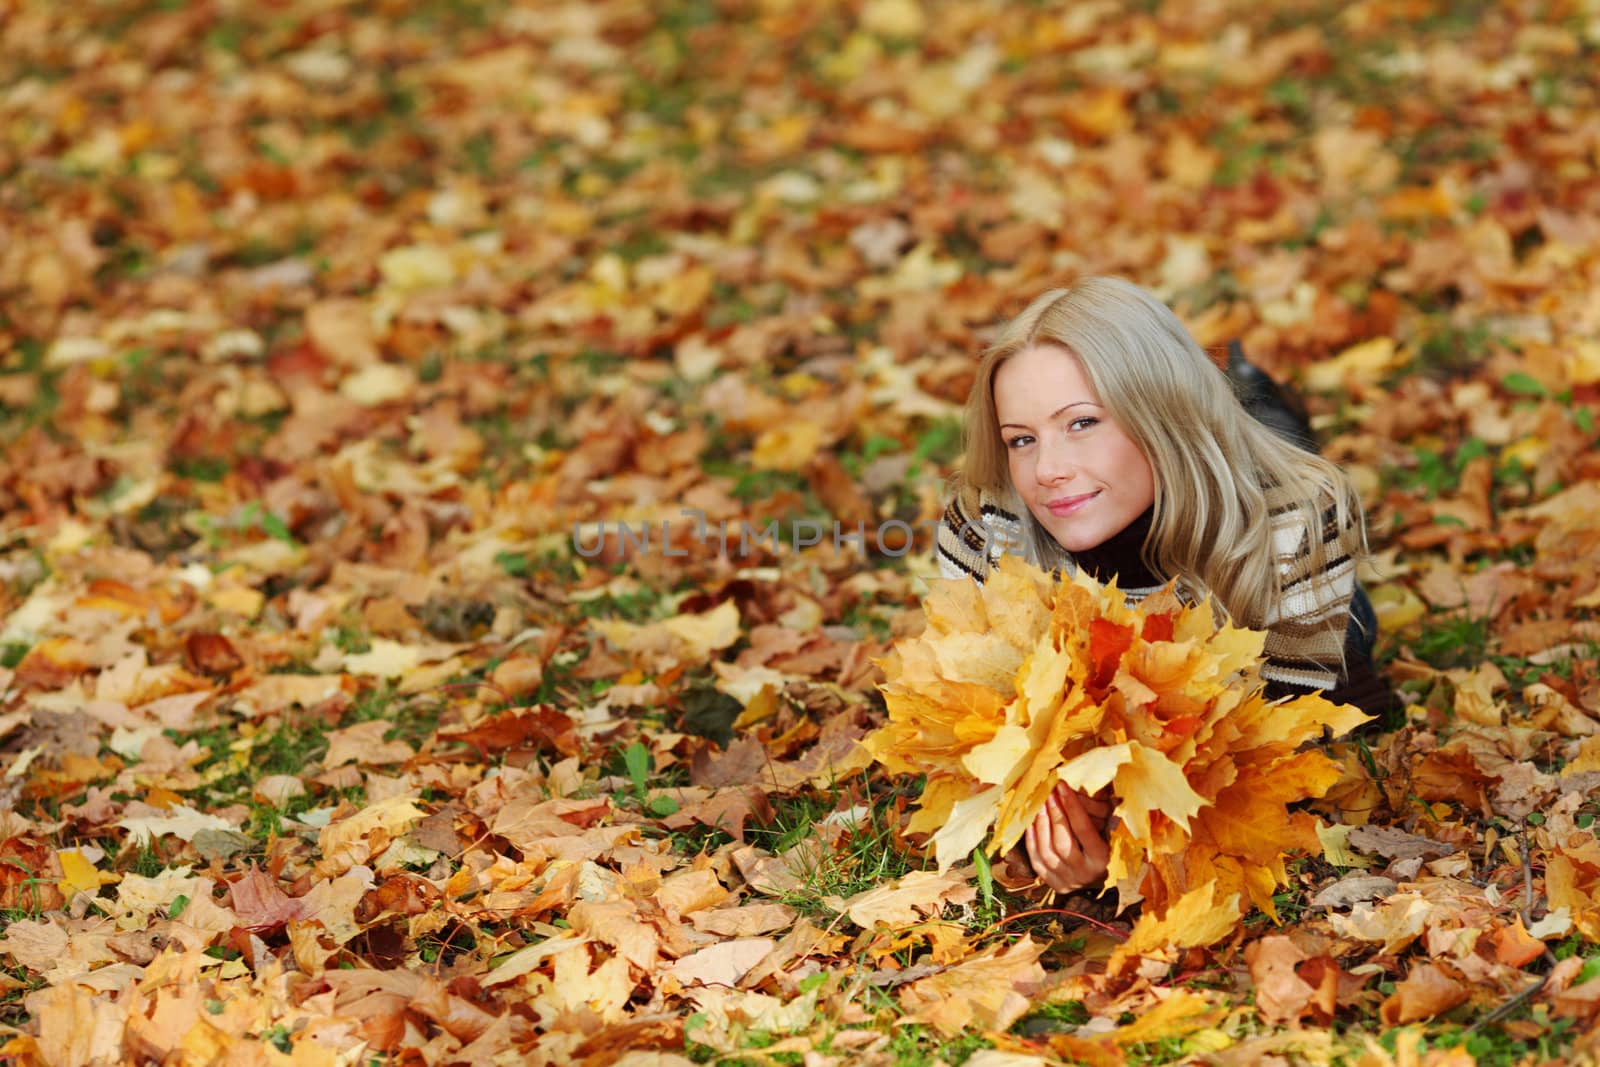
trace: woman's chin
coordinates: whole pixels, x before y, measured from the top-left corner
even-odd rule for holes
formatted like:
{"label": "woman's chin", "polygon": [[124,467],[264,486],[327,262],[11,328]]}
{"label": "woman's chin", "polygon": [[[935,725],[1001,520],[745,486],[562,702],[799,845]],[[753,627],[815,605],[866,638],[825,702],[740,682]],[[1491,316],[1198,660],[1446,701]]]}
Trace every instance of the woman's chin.
{"label": "woman's chin", "polygon": [[1057,517],[1046,512],[1044,516],[1036,516],[1045,530],[1066,552],[1073,553],[1087,551],[1104,542],[1109,535],[1101,536],[1097,530],[1091,529],[1080,523],[1065,524]]}

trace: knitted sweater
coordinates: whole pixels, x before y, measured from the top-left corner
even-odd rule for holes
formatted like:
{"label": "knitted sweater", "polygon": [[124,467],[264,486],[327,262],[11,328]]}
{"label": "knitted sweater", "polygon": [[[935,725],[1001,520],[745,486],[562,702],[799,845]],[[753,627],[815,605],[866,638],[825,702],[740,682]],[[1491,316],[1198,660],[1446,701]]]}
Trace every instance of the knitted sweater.
{"label": "knitted sweater", "polygon": [[[1356,648],[1349,609],[1355,585],[1354,562],[1340,549],[1335,511],[1330,507],[1317,534],[1331,549],[1318,576],[1311,564],[1312,550],[1308,528],[1291,501],[1275,499],[1269,490],[1273,543],[1278,562],[1279,602],[1266,619],[1262,671],[1269,697],[1321,691],[1332,701],[1353,704],[1371,713],[1386,711],[1396,704],[1392,691],[1376,673],[1371,660]],[[943,577],[970,577],[982,582],[995,561],[1008,552],[1025,555],[1022,520],[1017,513],[983,495],[977,515],[970,514],[958,495],[949,503],[937,534],[935,554]],[[1140,552],[1154,512],[1148,510],[1125,529],[1095,549],[1071,555],[1071,563],[1101,582],[1114,577],[1132,605],[1166,584],[1146,567]]]}

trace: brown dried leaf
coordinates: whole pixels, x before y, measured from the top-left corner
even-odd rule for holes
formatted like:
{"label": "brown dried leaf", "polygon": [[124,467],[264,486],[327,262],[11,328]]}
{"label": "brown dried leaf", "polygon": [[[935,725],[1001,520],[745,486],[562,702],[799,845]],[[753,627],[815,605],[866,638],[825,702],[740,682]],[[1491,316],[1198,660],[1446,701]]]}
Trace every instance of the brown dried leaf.
{"label": "brown dried leaf", "polygon": [[1422,962],[1413,966],[1404,980],[1397,984],[1394,992],[1381,1005],[1380,1014],[1386,1026],[1396,1026],[1434,1017],[1465,1001],[1470,995],[1469,988],[1451,976],[1436,963]]}

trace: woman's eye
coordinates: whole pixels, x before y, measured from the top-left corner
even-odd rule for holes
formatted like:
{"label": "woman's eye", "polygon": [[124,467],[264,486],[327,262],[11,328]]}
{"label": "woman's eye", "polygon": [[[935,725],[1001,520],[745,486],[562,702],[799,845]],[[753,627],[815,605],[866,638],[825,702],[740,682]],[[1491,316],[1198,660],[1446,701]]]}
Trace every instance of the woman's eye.
{"label": "woman's eye", "polygon": [[1085,416],[1075,419],[1069,424],[1069,428],[1073,430],[1083,430],[1088,429],[1098,424],[1099,420],[1097,418]]}
{"label": "woman's eye", "polygon": [[1018,435],[1009,439],[1006,443],[1008,447],[1014,449],[1022,447],[1031,442],[1031,435]]}

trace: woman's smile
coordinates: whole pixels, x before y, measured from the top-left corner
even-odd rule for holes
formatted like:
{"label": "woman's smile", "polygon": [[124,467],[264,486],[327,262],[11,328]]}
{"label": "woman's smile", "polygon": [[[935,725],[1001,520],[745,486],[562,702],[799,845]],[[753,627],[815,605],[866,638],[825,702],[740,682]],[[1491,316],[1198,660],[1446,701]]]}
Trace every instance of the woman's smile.
{"label": "woman's smile", "polygon": [[1098,495],[1098,491],[1095,492],[1063,497],[1049,501],[1046,505],[1052,514],[1059,517],[1074,513],[1090,502]]}

